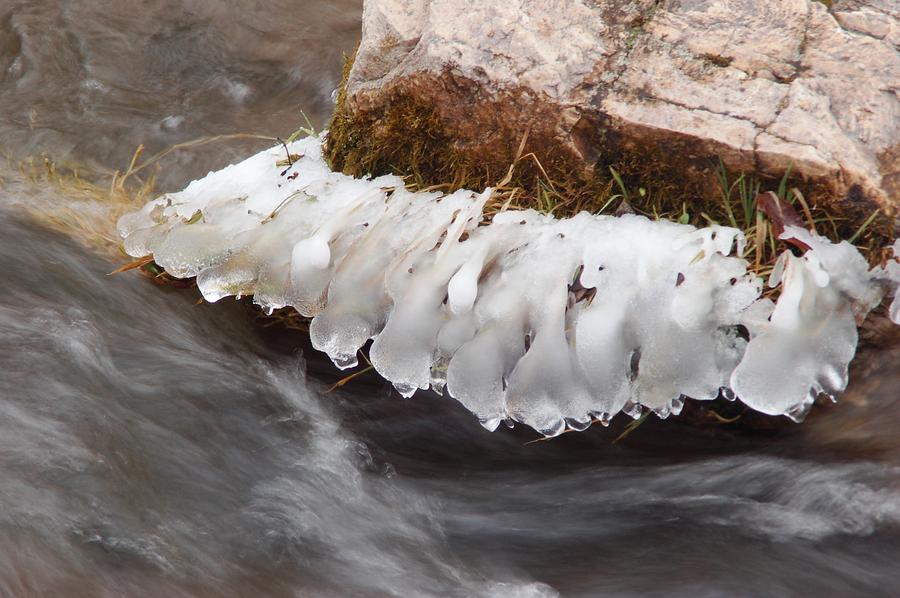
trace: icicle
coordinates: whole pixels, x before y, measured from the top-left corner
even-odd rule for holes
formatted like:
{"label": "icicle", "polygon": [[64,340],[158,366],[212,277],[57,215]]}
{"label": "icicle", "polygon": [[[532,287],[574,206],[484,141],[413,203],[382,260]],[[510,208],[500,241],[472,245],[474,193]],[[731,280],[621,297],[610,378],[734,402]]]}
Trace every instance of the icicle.
{"label": "icicle", "polygon": [[[639,418],[646,408],[663,417],[681,412],[685,397],[707,401],[723,393],[763,412],[800,419],[820,391],[833,396],[847,385],[847,366],[856,347],[856,323],[881,301],[884,287],[900,285],[900,262],[870,273],[858,251],[847,243],[834,244],[796,227],[786,227],[784,236],[798,239],[811,249],[800,259],[786,252],[768,281],[782,288],[777,304],[761,297],[762,281],[750,273],[742,255],[746,242],[740,230],[719,226],[702,228],[628,215],[618,218],[584,213],[561,220],[529,210],[500,212],[484,224],[482,211],[492,192],[409,192],[399,176],[356,179],[329,170],[322,157],[319,137],[292,142],[287,150],[301,157],[288,169],[278,165],[285,148],[278,146],[192,183],[184,191],[160,197],[118,222],[127,252],[137,257],[150,255],[174,277],[195,277],[207,301],[244,293],[268,311],[290,305],[309,318],[312,343],[342,369],[357,366],[359,349],[370,339],[372,365],[406,397],[428,387],[457,399],[491,431],[502,422],[522,422],[547,435],[585,429],[595,420],[605,425],[620,411]],[[890,312],[896,322],[900,308],[896,298]],[[740,330],[750,331],[749,345]]]}
{"label": "icicle", "polygon": [[881,301],[882,293],[865,261],[856,249],[848,243],[833,244],[802,229],[788,226],[782,236],[799,239],[810,248],[800,259],[787,251],[780,256],[769,280],[770,286],[782,285],[782,292],[776,304],[759,302],[759,310],[772,310],[767,322],[759,317],[757,310],[748,310],[746,323],[752,337],[743,358],[731,377],[731,387],[740,398],[753,409],[770,414],[785,414],[796,420],[803,419],[819,392],[834,397],[845,389],[848,382],[848,366],[854,355],[857,341],[856,318],[867,313]]}
{"label": "icicle", "polygon": [[893,245],[893,259],[890,260],[880,274],[892,284],[893,299],[889,309],[889,317],[895,324],[900,324],[900,240],[896,240]]}

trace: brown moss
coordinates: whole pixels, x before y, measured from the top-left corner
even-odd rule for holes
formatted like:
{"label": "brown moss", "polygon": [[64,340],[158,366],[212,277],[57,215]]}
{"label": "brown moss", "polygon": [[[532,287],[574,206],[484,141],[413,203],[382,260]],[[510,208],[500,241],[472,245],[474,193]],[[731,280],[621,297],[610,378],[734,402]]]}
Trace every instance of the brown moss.
{"label": "brown moss", "polygon": [[[507,187],[519,187],[535,198],[546,188],[578,205],[599,199],[606,181],[597,181],[575,147],[566,148],[558,137],[555,125],[559,118],[557,109],[524,91],[511,91],[498,98],[473,102],[461,101],[478,95],[474,83],[457,79],[448,72],[441,75],[422,75],[409,85],[402,82],[391,87],[388,99],[369,104],[363,92],[348,102],[345,84],[340,87],[336,109],[330,123],[325,155],[332,168],[354,176],[394,173],[408,176],[411,183],[419,187],[438,186],[449,190],[495,186],[505,178],[512,164],[517,163]],[[528,123],[522,120],[525,114],[529,115]]]}
{"label": "brown moss", "polygon": [[[332,168],[354,176],[397,174],[407,176],[411,187],[435,187],[450,191],[462,188],[477,190],[503,182],[513,164],[512,176],[501,191],[514,192],[512,205],[566,216],[582,211],[616,210],[625,198],[630,209],[657,218],[687,217],[693,224],[730,223],[716,169],[730,150],[724,146],[697,147],[696,140],[674,133],[662,136],[658,131],[627,130],[601,118],[567,111],[525,89],[507,90],[486,98],[477,83],[456,76],[450,71],[403,78],[373,92],[359,90],[350,98],[345,90],[353,61],[352,55],[347,61],[324,152]],[[760,190],[795,189],[809,203],[819,231],[835,240],[851,238],[875,210],[875,205],[861,194],[837,198],[827,184],[791,176],[784,181],[752,172],[753,165],[740,164],[740,158],[735,158],[727,179],[734,181],[742,170],[759,183]],[[858,245],[883,248],[895,235],[896,221],[880,214],[857,238]],[[504,203],[509,197],[501,193],[498,201]],[[745,231],[756,222],[742,223]]]}

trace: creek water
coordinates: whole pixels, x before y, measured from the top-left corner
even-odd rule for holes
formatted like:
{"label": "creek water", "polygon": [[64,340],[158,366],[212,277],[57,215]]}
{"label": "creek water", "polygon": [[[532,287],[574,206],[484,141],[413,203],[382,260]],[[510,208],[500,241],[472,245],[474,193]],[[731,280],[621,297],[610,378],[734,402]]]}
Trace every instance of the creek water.
{"label": "creek water", "polygon": [[[235,132],[287,135],[302,122],[300,108],[319,126],[328,118],[344,52],[352,51],[359,32],[361,3],[351,0],[144,0],[1,0],[0,5],[0,140],[10,159],[0,170],[0,263],[4,264],[0,311],[0,596],[713,596],[898,595],[900,583],[900,339],[888,334],[864,350],[852,373],[851,389],[838,405],[818,407],[806,423],[763,430],[650,419],[617,444],[625,421],[540,443],[522,428],[488,433],[453,400],[425,394],[405,401],[372,375],[328,392],[340,374],[311,348],[302,332],[265,325],[245,303],[198,304],[196,290],[161,287],[134,273],[107,276],[120,262],[45,227],[29,214],[71,201],[64,189],[32,181],[14,168],[19,160],[43,154],[105,172],[123,168],[139,142],[150,152],[198,137]],[[248,142],[212,144],[166,158],[160,188],[176,188],[261,146]]]}

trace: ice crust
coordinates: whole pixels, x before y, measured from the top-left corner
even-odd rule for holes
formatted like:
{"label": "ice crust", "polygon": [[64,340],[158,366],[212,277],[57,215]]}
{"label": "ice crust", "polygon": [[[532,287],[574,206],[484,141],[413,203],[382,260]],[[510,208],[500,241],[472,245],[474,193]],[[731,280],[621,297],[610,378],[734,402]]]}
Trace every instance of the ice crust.
{"label": "ice crust", "polygon": [[888,263],[883,271],[882,276],[892,284],[894,293],[894,298],[889,308],[889,316],[895,324],[900,324],[900,240],[895,240],[892,249],[894,258]]}
{"label": "ice crust", "polygon": [[[190,184],[185,190],[158,198],[117,223],[129,255],[150,256],[175,277],[195,277],[207,301],[248,294],[267,311],[290,305],[309,318],[312,343],[342,368],[356,367],[359,349],[372,338],[369,356],[376,370],[407,397],[428,388],[453,396],[493,431],[503,420],[525,423],[547,436],[607,421],[622,410],[636,418],[647,407],[663,417],[680,411],[686,397],[705,401],[732,392],[754,410],[800,419],[819,392],[834,397],[846,387],[848,365],[856,349],[858,322],[900,283],[900,263],[870,271],[864,258],[848,243],[835,244],[791,226],[784,231],[811,247],[801,258],[785,251],[767,284],[783,287],[777,303],[761,297],[764,281],[750,273],[742,254],[745,240],[740,230],[718,226],[701,228],[632,215],[618,217],[581,214],[561,220],[532,211],[502,211],[486,223],[482,212],[491,192],[409,192],[397,175],[358,180],[330,170],[322,158],[320,138],[310,137],[290,144],[289,151],[301,158],[285,165],[286,151],[280,145]],[[898,322],[898,299],[893,300],[891,317]]]}

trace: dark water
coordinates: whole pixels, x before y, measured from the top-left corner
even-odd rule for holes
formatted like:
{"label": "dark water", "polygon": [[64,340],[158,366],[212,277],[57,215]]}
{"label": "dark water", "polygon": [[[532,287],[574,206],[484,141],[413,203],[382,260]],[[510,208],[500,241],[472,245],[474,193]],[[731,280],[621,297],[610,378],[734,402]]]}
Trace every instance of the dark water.
{"label": "dark water", "polygon": [[[0,596],[631,596],[893,596],[900,593],[900,348],[896,334],[865,350],[849,393],[838,406],[819,408],[806,424],[766,432],[650,420],[621,443],[612,444],[625,422],[536,444],[525,430],[486,432],[453,401],[427,395],[403,401],[372,376],[327,393],[338,376],[299,333],[262,325],[243,304],[196,305],[196,292],[160,287],[136,275],[106,276],[115,263],[42,226],[24,213],[73,201],[63,190],[27,180],[6,167],[0,189],[0,487]],[[14,161],[40,152],[110,170],[122,168],[138,142],[154,150],[199,136],[233,132],[287,134],[298,125],[300,106],[319,125],[326,119],[344,51],[352,50],[360,23],[358,1],[0,0],[0,139]],[[177,186],[254,148],[219,144],[168,159],[162,184]]]}

